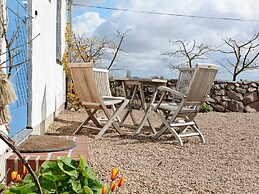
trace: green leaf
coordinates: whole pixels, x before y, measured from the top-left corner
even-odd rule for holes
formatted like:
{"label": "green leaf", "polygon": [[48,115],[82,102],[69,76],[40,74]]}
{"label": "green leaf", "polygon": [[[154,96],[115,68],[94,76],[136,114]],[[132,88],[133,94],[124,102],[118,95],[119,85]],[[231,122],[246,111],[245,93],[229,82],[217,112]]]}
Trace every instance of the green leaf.
{"label": "green leaf", "polygon": [[78,155],[79,159],[80,159],[79,164],[79,168],[82,169],[88,168],[88,165],[86,160],[80,155]]}
{"label": "green leaf", "polygon": [[96,192],[100,191],[103,187],[103,186],[99,180],[97,179],[89,179],[88,181],[88,185],[92,190]]}
{"label": "green leaf", "polygon": [[90,187],[86,186],[84,186],[84,192],[87,194],[94,194],[94,193]]}
{"label": "green leaf", "polygon": [[96,176],[92,168],[88,168],[86,169],[87,177],[92,179],[96,179]]}
{"label": "green leaf", "polygon": [[67,166],[73,169],[76,169],[76,160],[72,160],[71,158],[67,157],[61,157],[61,159],[57,161],[58,164],[60,160],[61,161]]}
{"label": "green leaf", "polygon": [[20,184],[14,187],[9,188],[5,190],[5,194],[11,194],[15,193],[17,194],[17,193],[21,194],[36,193],[36,189],[37,189],[34,183],[31,183],[23,185]]}
{"label": "green leaf", "polygon": [[57,168],[57,164],[56,161],[45,161],[41,166],[41,170],[43,170],[48,169],[46,170],[52,169],[56,169]]}
{"label": "green leaf", "polygon": [[24,177],[23,182],[24,184],[33,183],[34,183],[34,180],[32,176],[30,175],[32,174],[28,174]]}
{"label": "green leaf", "polygon": [[72,183],[73,192],[74,190],[77,194],[79,192],[81,188],[81,184],[80,181],[72,181],[71,185]]}
{"label": "green leaf", "polygon": [[49,180],[54,182],[59,181],[61,181],[67,179],[66,175],[65,174],[61,175],[55,175],[51,172],[46,172],[48,173],[43,173],[42,176],[43,177]]}
{"label": "green leaf", "polygon": [[[63,162],[59,161],[57,161],[58,165],[59,168],[66,174],[72,177],[77,178],[79,174],[79,172],[73,168],[72,170],[70,167],[69,167],[65,166]],[[64,168],[66,167],[66,169]]]}

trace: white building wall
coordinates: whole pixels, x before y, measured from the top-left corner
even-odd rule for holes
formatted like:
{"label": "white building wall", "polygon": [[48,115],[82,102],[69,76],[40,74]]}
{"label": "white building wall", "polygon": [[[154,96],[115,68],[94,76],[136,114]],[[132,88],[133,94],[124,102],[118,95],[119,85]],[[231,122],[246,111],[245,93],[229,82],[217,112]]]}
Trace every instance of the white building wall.
{"label": "white building wall", "polygon": [[[65,102],[65,76],[61,62],[56,60],[56,0],[31,0],[31,11],[32,18],[31,25],[31,38],[36,37],[39,33],[39,35],[32,43],[31,67],[29,69],[29,106],[28,125],[32,127],[35,134],[43,134],[49,125],[53,120],[55,115],[61,110]],[[61,14],[62,22],[62,46],[62,53],[64,52],[65,42],[65,38],[66,12],[66,0],[62,0]]]}

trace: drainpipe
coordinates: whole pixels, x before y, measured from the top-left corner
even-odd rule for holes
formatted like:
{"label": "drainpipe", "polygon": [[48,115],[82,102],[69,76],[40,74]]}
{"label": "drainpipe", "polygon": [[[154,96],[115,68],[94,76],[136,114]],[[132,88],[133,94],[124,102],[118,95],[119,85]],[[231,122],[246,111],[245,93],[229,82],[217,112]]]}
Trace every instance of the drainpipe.
{"label": "drainpipe", "polygon": [[[28,112],[27,110],[28,118],[28,122],[27,120],[28,128],[31,128],[32,124],[32,70],[32,42],[30,42],[27,46],[27,58],[30,59],[27,63],[28,88],[28,102],[27,106]],[[27,40],[32,40],[32,4],[32,0],[27,0],[27,13],[28,17],[26,18],[27,28]]]}
{"label": "drainpipe", "polygon": [[73,0],[68,0],[68,20],[67,18],[69,25],[69,26],[71,29],[72,31],[72,8]]}
{"label": "drainpipe", "polygon": [[[69,26],[72,32],[72,8],[73,0],[68,0],[68,16],[67,21],[69,24]],[[69,61],[71,62],[72,57],[71,56],[71,52],[68,50]]]}

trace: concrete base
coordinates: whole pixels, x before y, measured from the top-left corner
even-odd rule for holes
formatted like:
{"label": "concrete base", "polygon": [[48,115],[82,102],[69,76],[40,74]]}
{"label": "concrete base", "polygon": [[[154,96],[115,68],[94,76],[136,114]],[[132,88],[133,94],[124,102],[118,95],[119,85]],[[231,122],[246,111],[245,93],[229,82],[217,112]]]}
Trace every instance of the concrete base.
{"label": "concrete base", "polygon": [[33,127],[33,131],[32,134],[35,135],[44,135],[50,125],[54,120],[60,113],[60,112],[64,110],[65,106],[64,104],[60,106],[55,112],[50,115],[43,121],[38,125],[35,127]]}

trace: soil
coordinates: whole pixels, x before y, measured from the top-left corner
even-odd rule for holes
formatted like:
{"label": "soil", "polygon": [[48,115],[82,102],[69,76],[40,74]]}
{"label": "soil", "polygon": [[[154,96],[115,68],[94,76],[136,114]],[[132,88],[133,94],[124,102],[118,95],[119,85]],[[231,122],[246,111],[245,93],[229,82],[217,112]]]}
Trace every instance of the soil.
{"label": "soil", "polygon": [[[93,136],[99,132],[92,129],[84,129],[77,135],[84,135],[89,137],[89,163],[93,168],[99,179],[105,184],[109,185],[110,172],[113,167],[117,167],[120,171],[120,176],[125,176],[125,184],[119,189],[119,193],[163,194],[180,193],[259,193],[259,113],[226,113],[210,112],[197,114],[196,121],[201,129],[207,144],[201,144],[199,138],[193,137],[186,140],[183,148],[177,145],[176,141],[168,134],[164,135],[157,140],[152,140],[152,133],[148,130],[144,130],[139,136],[132,136],[133,130],[126,129],[127,135],[123,136],[119,136],[117,132],[112,129],[106,132],[101,140],[95,140]],[[48,135],[71,135],[73,132],[87,116],[84,111],[73,112],[71,111],[63,111],[50,126],[48,130]],[[159,126],[159,119],[153,115],[151,121]],[[143,112],[136,110],[137,114],[140,118]]]}

